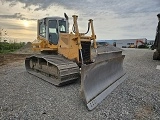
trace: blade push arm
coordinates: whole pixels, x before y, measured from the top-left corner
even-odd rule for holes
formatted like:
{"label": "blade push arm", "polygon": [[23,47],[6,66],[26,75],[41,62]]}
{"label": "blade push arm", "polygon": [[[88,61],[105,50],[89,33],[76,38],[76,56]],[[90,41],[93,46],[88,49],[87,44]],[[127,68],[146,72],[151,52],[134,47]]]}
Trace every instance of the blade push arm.
{"label": "blade push arm", "polygon": [[92,32],[90,39],[93,40],[94,48],[96,49],[97,48],[96,41],[96,36],[94,30],[93,24],[93,20],[91,19],[89,19],[88,27],[88,31],[85,33],[79,33],[78,24],[77,22],[78,16],[74,15],[72,16],[73,18],[73,23],[74,31],[72,31],[76,33],[75,34],[78,40],[79,49],[82,49],[81,44],[81,39],[80,41],[81,36],[85,37],[83,36],[88,33],[91,26],[91,34]]}

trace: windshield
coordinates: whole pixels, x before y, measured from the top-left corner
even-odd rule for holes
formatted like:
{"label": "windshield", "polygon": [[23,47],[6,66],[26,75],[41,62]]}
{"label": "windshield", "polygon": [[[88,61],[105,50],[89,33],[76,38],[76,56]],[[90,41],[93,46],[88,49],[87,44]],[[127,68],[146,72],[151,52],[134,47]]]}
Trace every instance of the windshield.
{"label": "windshield", "polygon": [[49,34],[48,38],[49,36],[49,41],[54,44],[57,45],[58,43],[59,36],[59,32],[62,33],[66,33],[66,21],[62,20],[57,20],[59,21],[55,20],[49,20],[48,30]]}
{"label": "windshield", "polygon": [[57,28],[57,21],[55,20],[50,20],[49,23],[49,33],[54,33],[58,34],[58,31],[56,30]]}

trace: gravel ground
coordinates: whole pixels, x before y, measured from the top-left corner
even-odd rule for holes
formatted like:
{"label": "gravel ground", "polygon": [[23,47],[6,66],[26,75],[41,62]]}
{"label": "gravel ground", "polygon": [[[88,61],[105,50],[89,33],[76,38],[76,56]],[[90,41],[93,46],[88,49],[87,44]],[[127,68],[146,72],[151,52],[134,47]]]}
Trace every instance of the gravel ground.
{"label": "gravel ground", "polygon": [[126,81],[119,86],[98,106],[92,111],[87,110],[79,95],[80,82],[69,85],[62,87],[56,87],[38,78],[27,73],[24,67],[24,62],[20,61],[8,64],[4,66],[0,66],[0,119],[3,120],[9,120],[7,119],[16,120],[66,120],[72,119],[79,120],[103,120],[107,119],[111,120],[118,119],[128,120],[133,119],[142,119],[146,120],[151,119],[160,120],[160,70],[155,69],[157,65],[160,65],[160,61],[152,61],[152,55],[154,51],[149,50],[131,49],[126,49],[123,52],[126,56],[124,63],[124,68],[127,73],[127,77]]}

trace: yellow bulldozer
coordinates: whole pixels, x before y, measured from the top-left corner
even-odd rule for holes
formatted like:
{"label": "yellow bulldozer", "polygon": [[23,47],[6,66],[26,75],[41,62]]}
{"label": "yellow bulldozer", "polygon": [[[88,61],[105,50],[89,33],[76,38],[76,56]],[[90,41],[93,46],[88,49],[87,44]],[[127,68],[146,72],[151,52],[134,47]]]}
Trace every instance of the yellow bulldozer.
{"label": "yellow bulldozer", "polygon": [[[91,110],[94,108],[109,94],[121,83],[125,80],[125,73],[123,69],[123,60],[125,56],[122,54],[122,50],[118,49],[113,46],[107,46],[104,48],[97,48],[96,41],[96,36],[94,31],[93,22],[92,18],[88,21],[88,29],[86,33],[79,33],[78,25],[77,20],[79,16],[73,15],[73,23],[72,32],[69,33],[69,22],[68,15],[64,14],[65,17],[48,17],[38,20],[37,25],[37,39],[32,44],[33,50],[42,52],[40,54],[36,54],[26,58],[25,61],[25,65],[26,69],[29,73],[34,75],[44,80],[57,86],[62,86],[76,81],[81,78],[81,90],[80,88],[81,95],[88,109]],[[86,35],[91,30],[91,36]]]}

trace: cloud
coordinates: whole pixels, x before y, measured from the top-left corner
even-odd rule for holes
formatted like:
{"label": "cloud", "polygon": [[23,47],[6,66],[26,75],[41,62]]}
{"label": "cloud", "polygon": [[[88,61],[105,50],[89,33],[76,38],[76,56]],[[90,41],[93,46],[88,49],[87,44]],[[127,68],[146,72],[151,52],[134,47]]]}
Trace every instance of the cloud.
{"label": "cloud", "polygon": [[36,21],[27,21],[29,22],[29,26],[27,27],[24,26],[23,21],[24,20],[10,19],[1,19],[0,22],[0,28],[2,28],[7,31],[7,35],[9,38],[10,39],[15,39],[15,38],[19,40],[20,41],[30,41],[28,40],[33,41],[36,37]]}
{"label": "cloud", "polygon": [[[27,8],[33,5],[37,7],[38,8],[33,9],[36,11],[41,10],[45,10],[50,7],[53,6],[62,5],[60,6],[65,6],[70,7],[68,6],[69,4],[67,3],[72,3],[67,1],[68,0],[60,0],[62,1],[56,0],[6,0],[3,2],[9,2],[10,3],[10,7],[11,6],[15,5],[19,2],[23,4],[24,4],[23,8]],[[77,0],[74,1],[72,1],[72,2],[74,6],[75,1],[76,1],[77,4],[78,0]]]}
{"label": "cloud", "polygon": [[[129,38],[145,36],[151,39],[153,39],[153,35],[154,36],[157,23],[156,15],[160,12],[160,0],[122,0],[124,1],[116,0],[98,0],[100,1],[94,0],[3,0],[3,4],[7,3],[7,5],[9,4],[12,8],[16,7],[16,5],[20,7],[20,9],[19,10],[15,9],[16,13],[12,14],[2,12],[0,12],[4,14],[0,15],[0,18],[21,19],[25,19],[34,18],[36,15],[36,18],[40,18],[46,16],[63,15],[61,11],[68,12],[70,19],[72,14],[77,14],[79,17],[78,22],[79,20],[79,28],[85,31],[86,21],[90,18],[94,19],[94,24],[96,33],[99,39],[113,38],[114,39],[127,37]],[[23,12],[19,12],[21,8],[25,11],[29,12],[28,13]]]}
{"label": "cloud", "polygon": [[[7,20],[3,21],[0,21],[0,25],[2,25],[1,28],[9,29],[7,28],[11,29],[16,30],[22,30],[23,32],[24,28],[26,30],[31,30],[29,31],[36,30],[36,25],[35,27],[36,24],[34,26],[33,23],[29,23],[33,25],[31,25],[28,27],[24,27],[23,23],[24,22],[20,20],[14,21],[16,20]],[[35,23],[37,22],[33,22]]]}
{"label": "cloud", "polygon": [[8,15],[0,15],[0,18],[13,19],[27,20],[38,20],[36,19],[31,19],[24,17],[26,16],[20,13],[14,13],[16,14]]}
{"label": "cloud", "polygon": [[97,2],[97,0],[57,0],[6,0],[3,2],[9,2],[10,4],[10,6],[15,6],[18,2],[24,4],[23,8],[30,8],[31,6],[35,6],[34,11],[46,10],[47,9],[53,6],[62,6],[66,9],[75,10],[79,11],[83,14],[86,14],[91,16],[100,15],[109,15],[109,13],[113,13],[117,15],[119,17],[129,17],[137,13],[145,13],[156,12],[156,13],[160,12],[160,0],[122,0],[124,1],[116,0],[101,0]]}

